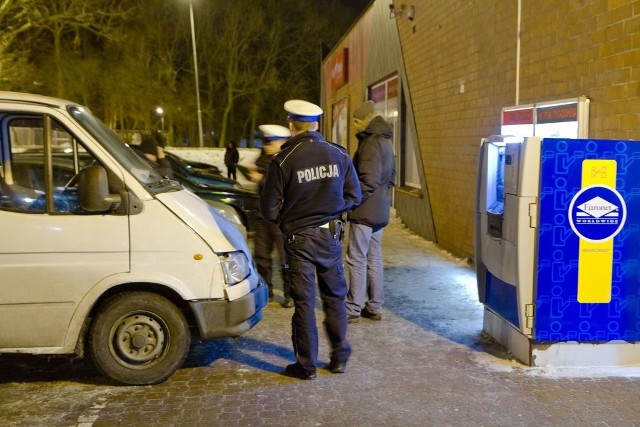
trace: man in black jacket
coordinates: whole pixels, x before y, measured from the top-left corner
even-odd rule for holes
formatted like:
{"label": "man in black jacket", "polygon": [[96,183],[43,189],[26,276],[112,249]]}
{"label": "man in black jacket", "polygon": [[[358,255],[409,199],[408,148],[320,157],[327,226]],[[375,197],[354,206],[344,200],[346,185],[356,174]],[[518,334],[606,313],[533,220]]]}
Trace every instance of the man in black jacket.
{"label": "man in black jacket", "polygon": [[237,178],[236,170],[239,160],[239,152],[234,141],[230,141],[227,145],[225,152],[224,159],[224,163],[227,169],[227,177],[236,180]]}
{"label": "man in black jacket", "polygon": [[391,190],[395,183],[395,159],[392,139],[393,133],[391,125],[382,118],[372,101],[367,101],[354,111],[354,126],[359,143],[353,160],[357,171],[362,190],[362,203],[349,213],[350,228],[346,261],[349,267],[349,289],[346,299],[346,305],[349,323],[356,323],[361,316],[374,320],[381,320],[381,313],[384,300],[384,280],[381,244],[383,228],[389,223],[391,199]]}
{"label": "man in black jacket", "polygon": [[274,157],[270,164],[260,201],[261,214],[266,220],[278,223],[284,236],[290,283],[290,291],[295,308],[292,320],[292,340],[297,362],[287,366],[285,371],[287,375],[303,379],[316,379],[318,351],[318,334],[315,315],[316,295],[316,276],[325,314],[324,324],[331,347],[330,363],[327,369],[333,373],[343,373],[352,348],[346,338],[347,320],[345,301],[347,286],[344,274],[340,239],[342,223],[340,219],[342,213],[351,209],[361,201],[361,188],[351,159],[343,147],[326,141],[317,130],[322,109],[316,105],[302,100],[292,100],[285,103],[284,108],[289,114],[289,126],[292,136]]}

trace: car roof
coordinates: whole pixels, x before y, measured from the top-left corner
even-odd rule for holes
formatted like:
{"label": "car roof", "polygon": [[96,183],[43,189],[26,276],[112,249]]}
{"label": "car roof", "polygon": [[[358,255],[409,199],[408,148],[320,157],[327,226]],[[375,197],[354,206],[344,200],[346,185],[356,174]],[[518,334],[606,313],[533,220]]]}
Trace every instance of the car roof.
{"label": "car roof", "polygon": [[79,105],[75,103],[64,99],[61,99],[43,95],[27,93],[7,91],[0,91],[0,101],[9,101],[25,103],[45,105],[53,107],[65,108],[70,105]]}

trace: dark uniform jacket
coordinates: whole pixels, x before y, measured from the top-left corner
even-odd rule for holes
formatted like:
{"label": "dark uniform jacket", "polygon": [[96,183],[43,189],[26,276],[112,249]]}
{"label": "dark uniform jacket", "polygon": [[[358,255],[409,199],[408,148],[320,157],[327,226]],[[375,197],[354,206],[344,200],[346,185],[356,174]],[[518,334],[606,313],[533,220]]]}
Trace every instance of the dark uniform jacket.
{"label": "dark uniform jacket", "polygon": [[262,179],[258,183],[258,194],[261,194],[266,179],[266,175],[273,156],[265,153],[264,147],[255,163],[257,172],[263,175]]}
{"label": "dark uniform jacket", "polygon": [[323,225],[359,204],[361,199],[361,189],[354,166],[346,150],[341,146],[325,141],[321,133],[309,131],[292,137],[281,147],[281,151],[275,155],[270,165],[260,202],[262,215],[266,220],[279,223],[280,229],[286,236],[290,236],[306,228]]}
{"label": "dark uniform jacket", "polygon": [[357,134],[359,144],[353,160],[362,189],[362,203],[349,214],[349,220],[355,223],[367,225],[376,231],[388,224],[389,220],[391,200],[391,189],[395,184],[396,170],[392,139],[392,126],[379,115],[369,122],[365,130]]}

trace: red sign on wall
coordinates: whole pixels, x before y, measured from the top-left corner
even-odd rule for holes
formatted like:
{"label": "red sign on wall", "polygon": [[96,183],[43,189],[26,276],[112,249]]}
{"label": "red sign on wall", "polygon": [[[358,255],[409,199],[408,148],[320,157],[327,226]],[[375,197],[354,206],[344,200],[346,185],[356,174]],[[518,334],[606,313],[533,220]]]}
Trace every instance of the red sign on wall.
{"label": "red sign on wall", "polygon": [[533,108],[526,108],[524,109],[503,110],[503,116],[502,118],[503,126],[508,125],[512,125],[533,124]]}
{"label": "red sign on wall", "polygon": [[348,48],[344,48],[333,55],[330,62],[331,68],[331,86],[332,90],[338,89],[348,81]]}

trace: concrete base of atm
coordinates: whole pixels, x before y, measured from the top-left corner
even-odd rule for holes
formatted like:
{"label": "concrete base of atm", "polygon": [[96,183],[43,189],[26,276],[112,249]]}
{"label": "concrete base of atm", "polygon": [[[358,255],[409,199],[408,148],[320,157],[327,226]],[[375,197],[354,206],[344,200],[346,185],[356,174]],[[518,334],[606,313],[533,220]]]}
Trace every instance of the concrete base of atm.
{"label": "concrete base of atm", "polygon": [[549,367],[640,367],[640,344],[623,341],[610,341],[598,343],[586,342],[537,342],[528,337],[509,323],[485,307],[483,327],[484,331],[504,347],[518,360],[528,366]]}

